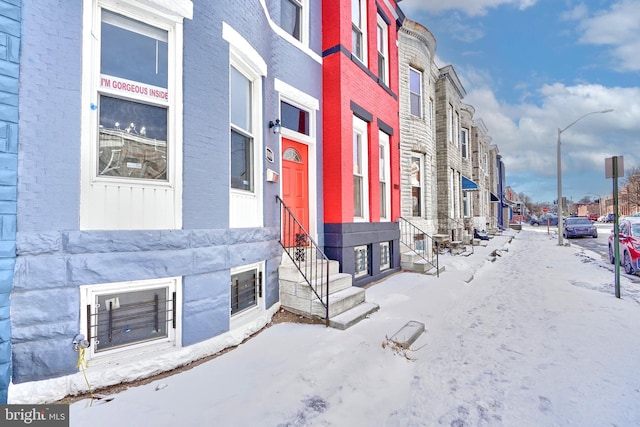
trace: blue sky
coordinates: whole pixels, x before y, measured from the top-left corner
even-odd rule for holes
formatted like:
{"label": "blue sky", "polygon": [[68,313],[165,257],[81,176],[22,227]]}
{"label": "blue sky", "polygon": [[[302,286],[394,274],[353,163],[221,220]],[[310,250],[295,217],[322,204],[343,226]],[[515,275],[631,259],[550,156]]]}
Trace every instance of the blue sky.
{"label": "blue sky", "polygon": [[566,128],[584,114],[611,108],[613,112],[589,115],[561,133],[563,195],[576,202],[586,196],[593,199],[612,193],[612,179],[605,179],[604,158],[623,155],[625,173],[640,167],[640,0],[447,0],[402,0],[400,5],[407,17],[424,25],[432,32],[437,42],[437,62],[438,66],[453,65],[467,92],[463,101],[476,109],[475,118],[484,122],[506,165],[507,183],[518,193],[523,192],[537,202],[551,202],[557,198],[557,130]]}

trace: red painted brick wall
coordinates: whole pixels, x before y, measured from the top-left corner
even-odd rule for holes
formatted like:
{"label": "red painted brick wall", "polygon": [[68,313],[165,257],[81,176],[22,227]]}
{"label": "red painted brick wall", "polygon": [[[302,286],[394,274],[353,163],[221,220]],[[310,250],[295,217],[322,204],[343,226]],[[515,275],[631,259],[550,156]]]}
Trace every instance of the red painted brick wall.
{"label": "red painted brick wall", "polygon": [[376,80],[378,74],[376,40],[377,9],[375,0],[367,0],[367,38],[368,74],[350,58],[351,46],[351,0],[323,2],[323,51],[340,46],[343,50],[337,49],[332,53],[325,55],[323,62],[323,137],[324,155],[323,170],[325,223],[353,223],[352,114],[350,105],[352,101],[374,116],[368,130],[369,138],[368,145],[369,215],[371,223],[380,221],[378,118],[394,129],[390,138],[391,206],[392,220],[396,220],[400,213],[399,174],[399,164],[398,71],[396,24],[391,11],[387,10],[385,3],[380,3],[387,17],[392,20],[389,30],[389,86],[395,97],[387,92]]}

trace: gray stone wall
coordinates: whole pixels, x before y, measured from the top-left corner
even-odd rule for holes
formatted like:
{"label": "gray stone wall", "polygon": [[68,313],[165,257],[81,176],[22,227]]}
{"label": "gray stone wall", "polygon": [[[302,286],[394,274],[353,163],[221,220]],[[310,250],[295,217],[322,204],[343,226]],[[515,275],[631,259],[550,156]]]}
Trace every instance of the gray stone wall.
{"label": "gray stone wall", "polygon": [[[435,60],[435,41],[427,30],[418,24],[406,19],[399,33],[400,105],[400,141],[401,215],[429,234],[435,234],[437,230],[437,180],[435,134],[435,82],[437,78]],[[416,156],[422,158],[423,164],[421,180],[422,184],[422,216],[414,216],[411,179],[412,171],[411,159]],[[410,67],[422,72],[422,117],[411,114],[410,106],[409,75]]]}

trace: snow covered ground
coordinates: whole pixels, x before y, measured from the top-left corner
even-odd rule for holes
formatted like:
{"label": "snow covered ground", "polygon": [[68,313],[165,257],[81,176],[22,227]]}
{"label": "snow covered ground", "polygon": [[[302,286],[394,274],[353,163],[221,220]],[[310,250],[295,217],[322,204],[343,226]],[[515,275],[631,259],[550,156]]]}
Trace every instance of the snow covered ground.
{"label": "snow covered ground", "polygon": [[[558,247],[556,235],[527,227],[521,232],[509,231],[492,239],[487,247],[475,247],[473,256],[442,256],[446,270],[439,278],[411,273],[399,273],[367,289],[367,299],[380,304],[380,310],[345,332],[317,325],[279,324],[270,327],[232,351],[185,372],[116,394],[111,402],[82,400],[71,405],[71,426],[373,426],[640,426],[640,289],[623,276],[621,300],[614,297],[612,268],[598,255],[574,246]],[[411,320],[425,323],[426,330],[409,350],[400,350],[387,340]],[[498,255],[493,263],[489,252],[498,249]]]}

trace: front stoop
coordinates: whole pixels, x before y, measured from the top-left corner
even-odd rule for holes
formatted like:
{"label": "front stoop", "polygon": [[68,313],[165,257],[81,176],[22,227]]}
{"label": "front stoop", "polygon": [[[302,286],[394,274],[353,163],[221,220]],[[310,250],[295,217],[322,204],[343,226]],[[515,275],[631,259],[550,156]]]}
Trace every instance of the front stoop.
{"label": "front stoop", "polygon": [[436,275],[444,271],[444,266],[440,266],[439,270],[434,266],[423,258],[422,253],[414,250],[409,250],[401,254],[401,268],[405,270],[412,271],[429,275]]}
{"label": "front stoop", "polygon": [[[329,264],[329,326],[339,329],[344,330],[365,318],[371,313],[379,309],[379,305],[366,302],[366,289],[352,286],[352,275],[339,272],[339,262],[331,260]],[[283,260],[279,268],[280,300],[282,306],[289,311],[307,317],[325,319],[325,308],[287,255],[283,253]]]}

